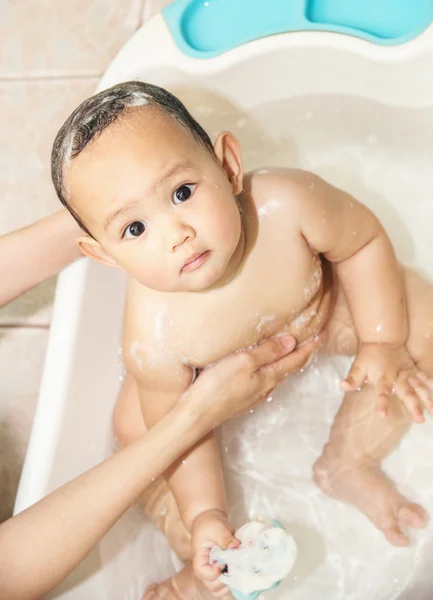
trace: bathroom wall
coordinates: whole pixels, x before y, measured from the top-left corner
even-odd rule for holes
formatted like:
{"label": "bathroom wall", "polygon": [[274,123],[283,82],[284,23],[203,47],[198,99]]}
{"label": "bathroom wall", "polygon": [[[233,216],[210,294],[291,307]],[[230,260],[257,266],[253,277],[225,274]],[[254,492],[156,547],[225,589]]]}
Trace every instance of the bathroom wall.
{"label": "bathroom wall", "polygon": [[[52,0],[0,0],[0,235],[29,224],[60,208],[51,185],[49,157],[53,138],[63,121],[77,104],[93,92],[100,76],[117,52],[145,19],[168,3],[164,0],[71,0],[67,2]],[[0,521],[10,516],[27,445],[39,387],[49,329],[55,283],[55,279],[41,285],[16,301],[0,309]]]}

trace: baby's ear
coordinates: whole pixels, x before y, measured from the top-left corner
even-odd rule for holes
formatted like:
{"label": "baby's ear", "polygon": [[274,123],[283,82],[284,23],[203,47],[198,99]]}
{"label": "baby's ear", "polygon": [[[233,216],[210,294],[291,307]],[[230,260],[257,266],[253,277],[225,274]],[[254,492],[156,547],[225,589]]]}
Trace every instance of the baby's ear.
{"label": "baby's ear", "polygon": [[114,267],[118,267],[117,263],[108,255],[100,244],[95,240],[89,236],[82,236],[77,239],[77,243],[83,254],[107,266]]}
{"label": "baby's ear", "polygon": [[223,131],[225,132],[220,133],[215,142],[214,149],[216,156],[227,175],[232,186],[234,195],[238,195],[243,190],[243,170],[241,150],[239,143],[235,136],[229,132]]}

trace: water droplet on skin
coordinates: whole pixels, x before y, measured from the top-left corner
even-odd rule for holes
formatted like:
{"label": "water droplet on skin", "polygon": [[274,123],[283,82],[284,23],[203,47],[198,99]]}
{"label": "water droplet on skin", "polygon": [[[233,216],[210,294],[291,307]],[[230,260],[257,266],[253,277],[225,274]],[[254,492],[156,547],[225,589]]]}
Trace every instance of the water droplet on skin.
{"label": "water droplet on skin", "polygon": [[267,398],[267,402],[270,403],[274,400],[273,399],[271,396]]}
{"label": "water droplet on skin", "polygon": [[182,465],[185,465],[186,464],[186,460],[183,460],[182,463]]}
{"label": "water droplet on skin", "polygon": [[380,332],[382,329],[382,324],[379,324],[376,329],[377,332]]}
{"label": "water droplet on skin", "polygon": [[154,482],[155,480],[155,476],[154,478],[153,476],[151,481]]}
{"label": "water droplet on skin", "polygon": [[254,413],[254,409],[251,409],[250,412],[250,414],[253,414]]}

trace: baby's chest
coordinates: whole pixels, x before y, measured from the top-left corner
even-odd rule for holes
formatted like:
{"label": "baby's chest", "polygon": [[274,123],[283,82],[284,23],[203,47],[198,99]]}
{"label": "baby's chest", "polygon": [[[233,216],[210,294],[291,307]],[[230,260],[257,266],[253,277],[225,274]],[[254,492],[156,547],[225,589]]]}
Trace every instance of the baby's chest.
{"label": "baby's chest", "polygon": [[177,352],[181,361],[195,367],[203,367],[241,348],[253,345],[266,338],[283,331],[292,331],[291,325],[314,299],[321,285],[321,272],[320,263],[312,262],[300,286],[293,283],[288,272],[286,276],[280,270],[276,274],[270,267],[262,277],[250,282],[245,288],[240,287],[231,293],[205,302],[198,306],[185,307],[185,311],[179,311],[175,306],[167,322],[167,330],[164,336],[168,345]]}
{"label": "baby's chest", "polygon": [[206,313],[195,317],[194,322],[185,327],[183,325],[179,328],[180,336],[176,335],[172,338],[172,343],[181,349],[182,360],[195,367],[203,367],[214,362],[224,356],[237,350],[257,343],[261,340],[283,330],[290,320],[290,314],[286,307],[277,303],[274,298],[272,303],[254,303],[254,306],[244,306],[243,310],[224,307],[212,314]]}

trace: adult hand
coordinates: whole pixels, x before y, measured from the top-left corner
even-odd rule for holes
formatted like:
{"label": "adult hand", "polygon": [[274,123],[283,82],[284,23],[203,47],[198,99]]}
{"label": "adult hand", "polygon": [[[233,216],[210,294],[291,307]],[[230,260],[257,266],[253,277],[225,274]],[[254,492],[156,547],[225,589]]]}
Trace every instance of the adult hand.
{"label": "adult hand", "polygon": [[308,361],[310,356],[317,346],[318,340],[313,340],[295,349],[296,341],[292,336],[275,336],[251,348],[237,352],[222,359],[202,372],[183,397],[187,401],[196,404],[196,410],[200,411],[212,421],[214,427],[235,415],[243,412],[266,399],[275,387],[289,374],[300,370]]}

